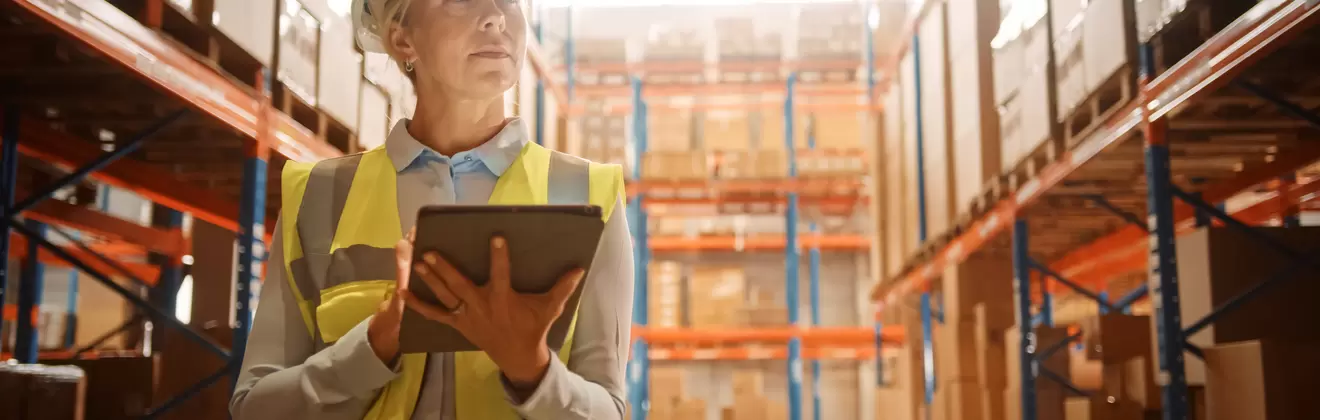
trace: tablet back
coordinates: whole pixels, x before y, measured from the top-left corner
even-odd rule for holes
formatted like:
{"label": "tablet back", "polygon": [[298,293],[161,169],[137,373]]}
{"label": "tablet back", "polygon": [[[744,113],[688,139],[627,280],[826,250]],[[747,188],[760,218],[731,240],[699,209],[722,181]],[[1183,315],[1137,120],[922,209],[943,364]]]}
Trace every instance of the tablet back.
{"label": "tablet back", "polygon": [[[422,209],[417,222],[414,261],[420,261],[422,253],[435,250],[468,278],[479,285],[484,285],[489,277],[490,255],[490,239],[497,234],[505,237],[509,248],[511,285],[519,293],[543,293],[548,291],[563,274],[578,266],[589,272],[604,226],[599,206],[436,206]],[[403,315],[400,337],[400,350],[405,353],[474,351],[480,350],[453,327],[428,319],[408,308]],[[583,290],[587,285],[584,279],[566,303],[564,314],[554,322],[547,337],[547,345],[556,351],[562,347]],[[409,283],[409,290],[421,300],[439,305],[435,293],[414,273]]]}

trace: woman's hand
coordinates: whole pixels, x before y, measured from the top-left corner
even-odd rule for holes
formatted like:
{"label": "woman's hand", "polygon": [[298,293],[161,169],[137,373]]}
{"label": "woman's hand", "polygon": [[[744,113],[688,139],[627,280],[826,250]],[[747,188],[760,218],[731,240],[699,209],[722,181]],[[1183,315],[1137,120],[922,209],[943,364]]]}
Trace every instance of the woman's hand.
{"label": "woman's hand", "polygon": [[415,229],[405,238],[400,240],[396,245],[396,292],[381,303],[375,316],[371,319],[368,329],[368,340],[376,356],[384,363],[388,365],[396,358],[399,352],[399,335],[404,306],[402,295],[399,291],[406,291],[408,286]]}
{"label": "woman's hand", "polygon": [[512,289],[510,281],[510,267],[507,244],[502,237],[494,237],[491,242],[490,280],[480,288],[460,273],[437,253],[428,253],[423,256],[424,262],[416,263],[416,273],[435,293],[444,307],[422,302],[402,288],[400,294],[407,305],[428,318],[453,326],[475,345],[484,351],[500,368],[506,378],[517,388],[533,388],[539,384],[549,365],[551,354],[545,343],[550,326],[562,314],[566,302],[584,276],[585,270],[574,269],[563,275],[549,292],[542,294],[519,294]]}

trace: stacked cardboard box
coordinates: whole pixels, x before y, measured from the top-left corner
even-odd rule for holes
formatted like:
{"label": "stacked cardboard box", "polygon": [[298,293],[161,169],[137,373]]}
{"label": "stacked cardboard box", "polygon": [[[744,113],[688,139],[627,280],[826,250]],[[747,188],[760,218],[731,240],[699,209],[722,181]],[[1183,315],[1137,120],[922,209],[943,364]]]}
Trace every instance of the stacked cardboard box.
{"label": "stacked cardboard box", "polygon": [[1002,396],[1008,386],[1008,372],[1004,363],[1010,346],[1004,341],[1006,331],[1014,325],[1014,317],[1011,307],[1002,302],[983,302],[975,305],[973,312],[975,321],[974,338],[976,377],[980,387],[977,391],[981,414],[984,420],[1004,420],[1004,400]]}
{"label": "stacked cardboard box", "polygon": [[761,370],[740,370],[733,373],[733,406],[724,409],[724,418],[734,420],[787,420],[787,407],[784,402],[771,400],[764,396],[764,380]]}
{"label": "stacked cardboard box", "polygon": [[714,150],[741,151],[748,149],[751,145],[751,128],[749,120],[744,113],[727,113],[716,111],[704,112],[701,136],[703,148]]}
{"label": "stacked cardboard box", "polygon": [[1207,372],[1204,401],[1206,418],[1210,420],[1249,419],[1269,420],[1284,419],[1320,419],[1320,405],[1315,404],[1311,386],[1320,372],[1320,359],[1314,356],[1318,341],[1312,340],[1264,339],[1225,344],[1205,349]]}
{"label": "stacked cardboard box", "polygon": [[693,150],[693,119],[690,113],[682,112],[677,113],[669,112],[658,112],[648,115],[647,122],[648,135],[647,146],[647,151],[688,151]]}
{"label": "stacked cardboard box", "polygon": [[693,270],[690,279],[689,295],[690,321],[692,327],[718,327],[737,326],[744,324],[743,315],[745,280],[742,268],[718,267],[700,267]]}
{"label": "stacked cardboard box", "polygon": [[[987,394],[993,400],[997,392],[1002,392],[1005,384],[1003,369],[1004,349],[1001,339],[1005,329],[1013,324],[1011,289],[1012,267],[1001,259],[978,254],[969,256],[964,263],[947,268],[940,281],[944,304],[944,323],[936,326],[934,332],[936,381],[939,385],[930,410],[935,419],[966,420],[990,419],[990,411],[997,411],[992,401],[987,401]],[[990,340],[991,335],[998,335],[1000,339]]]}
{"label": "stacked cardboard box", "polygon": [[648,418],[659,420],[680,420],[701,419],[706,417],[706,404],[704,400],[687,398],[684,392],[686,385],[686,373],[682,368],[672,367],[659,368],[653,367],[650,372],[650,410],[648,414]]}
{"label": "stacked cardboard box", "polygon": [[715,23],[719,62],[721,66],[721,80],[728,82],[756,82],[770,80],[778,76],[778,66],[764,68],[764,70],[750,71],[745,67],[740,67],[735,63],[754,61],[763,62],[767,61],[776,62],[780,60],[782,49],[782,35],[778,33],[757,34],[753,18],[730,17],[717,19]]}
{"label": "stacked cardboard box", "polygon": [[775,293],[767,289],[751,286],[748,291],[748,301],[745,310],[746,325],[750,327],[767,327],[787,325],[788,315],[783,299],[778,299]]}
{"label": "stacked cardboard box", "polygon": [[685,181],[705,180],[710,178],[710,172],[707,167],[707,157],[705,153],[700,151],[687,152],[679,151],[652,151],[645,154],[642,164],[642,178],[649,180]]}
{"label": "stacked cardboard box", "polygon": [[[1055,40],[1054,49],[1058,91],[1058,113],[1060,117],[1065,117],[1081,107],[1088,98],[1121,70],[1126,68],[1130,70],[1135,61],[1137,45],[1133,6],[1134,2],[1118,0],[1097,0],[1084,3],[1066,0],[1052,0],[1050,4]],[[1136,73],[1128,71],[1125,83],[1131,85],[1135,81]]]}
{"label": "stacked cardboard box", "polygon": [[[1049,60],[1050,46],[1046,20],[1042,16],[1033,22],[1026,23],[1013,19],[1005,19],[996,37],[1000,40],[993,53],[993,60],[995,76],[995,99],[999,107],[1000,133],[1000,161],[1003,171],[1012,170],[1021,161],[1044,143],[1052,139],[1058,125],[1057,111],[1052,87],[1054,83],[1046,69],[1053,65]],[[1035,5],[1034,0],[1016,0],[1003,10],[1002,16],[1023,12],[1013,10],[1014,7],[1029,9]]]}
{"label": "stacked cardboard box", "polygon": [[0,412],[5,413],[7,419],[22,420],[80,420],[84,418],[85,409],[86,377],[81,369],[71,366],[57,366],[0,364]]}
{"label": "stacked cardboard box", "polygon": [[799,150],[797,158],[797,169],[799,178],[853,178],[864,174],[866,162],[864,162],[865,157],[858,154],[848,153],[841,153],[834,151],[811,152]]}
{"label": "stacked cardboard box", "polygon": [[863,49],[863,20],[866,14],[859,11],[856,4],[814,4],[801,10],[797,29],[798,37],[798,55],[803,58],[857,58]]}
{"label": "stacked cardboard box", "polygon": [[[1111,314],[1088,318],[1082,321],[1082,343],[1081,358],[1099,363],[1102,379],[1098,380],[1078,375],[1074,369],[1074,384],[1083,389],[1099,388],[1098,392],[1093,392],[1092,398],[1071,398],[1067,401],[1067,420],[1121,420],[1141,417],[1144,411],[1157,411],[1161,407],[1159,389],[1154,383],[1153,360],[1151,349],[1151,337],[1148,331],[1149,317]],[[1079,365],[1074,359],[1074,368]]]}
{"label": "stacked cardboard box", "polygon": [[1001,174],[999,119],[994,94],[994,67],[992,63],[991,41],[998,29],[999,15],[999,2],[994,0],[970,0],[961,7],[951,7],[948,12],[949,25],[950,89],[958,99],[953,101],[952,118],[952,138],[955,173],[955,206],[960,213],[980,193],[985,182]]}
{"label": "stacked cardboard box", "polygon": [[722,155],[719,173],[720,179],[774,179],[783,178],[787,173],[786,157],[782,152],[775,150],[753,150],[755,151],[727,152]]}
{"label": "stacked cardboard box", "polygon": [[682,296],[682,268],[679,263],[670,261],[651,261],[648,276],[649,314],[649,325],[655,327],[679,327],[683,325]]}
{"label": "stacked cardboard box", "polygon": [[589,160],[602,163],[626,164],[626,152],[627,138],[625,118],[618,116],[608,116],[592,115],[580,118],[578,135],[581,140],[580,149],[580,156]]}

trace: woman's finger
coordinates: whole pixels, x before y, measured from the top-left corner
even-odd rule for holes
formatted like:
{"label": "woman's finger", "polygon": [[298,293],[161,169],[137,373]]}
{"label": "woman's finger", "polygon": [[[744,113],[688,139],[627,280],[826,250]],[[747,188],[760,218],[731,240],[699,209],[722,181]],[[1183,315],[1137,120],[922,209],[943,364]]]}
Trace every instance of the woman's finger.
{"label": "woman's finger", "polygon": [[407,289],[409,279],[411,275],[411,263],[413,248],[411,241],[407,239],[401,239],[396,244],[396,289]]}
{"label": "woman's finger", "polygon": [[452,309],[458,306],[462,301],[428,268],[426,264],[415,264],[415,269],[418,274],[432,291],[442,305],[448,309]]}
{"label": "woman's finger", "polygon": [[422,256],[430,271],[434,274],[461,300],[469,304],[477,303],[479,299],[475,285],[436,252],[428,252]]}
{"label": "woman's finger", "polygon": [[422,301],[410,293],[405,291],[399,294],[402,298],[404,303],[410,308],[427,318],[435,321],[444,323],[452,326],[456,326],[457,316],[445,309]]}
{"label": "woman's finger", "polygon": [[507,242],[503,237],[497,236],[492,238],[490,249],[490,277],[488,285],[491,289],[497,293],[511,293],[510,267]]}
{"label": "woman's finger", "polygon": [[576,268],[562,275],[548,294],[552,308],[561,311],[566,302],[576,289],[583,279],[586,271],[580,268]]}

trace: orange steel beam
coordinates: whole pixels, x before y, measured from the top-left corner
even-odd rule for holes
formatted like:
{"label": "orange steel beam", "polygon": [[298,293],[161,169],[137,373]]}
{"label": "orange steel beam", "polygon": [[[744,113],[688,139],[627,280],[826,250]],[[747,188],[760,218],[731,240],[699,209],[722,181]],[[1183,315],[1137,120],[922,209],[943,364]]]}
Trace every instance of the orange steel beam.
{"label": "orange steel beam", "polygon": [[[1151,117],[1156,118],[1223,85],[1288,39],[1294,38],[1320,17],[1320,6],[1307,5],[1307,0],[1268,0],[1258,4],[1228,28],[1213,37],[1194,53],[1174,66],[1152,84],[1146,86],[1148,102],[1135,101],[1121,109],[1098,130],[1082,140],[1057,161],[1046,166],[1037,177],[1026,184],[1013,195],[1001,201],[929,260],[904,273],[898,281],[878,284],[871,290],[871,298],[883,305],[891,302],[899,296],[923,289],[947,265],[957,264],[970,253],[978,249],[1011,225],[1019,209],[1028,205],[1108,147],[1130,137],[1143,122],[1142,107],[1152,110]],[[1277,170],[1271,176],[1288,171]]]}
{"label": "orange steel beam", "polygon": [[49,224],[64,226],[101,237],[124,242],[177,259],[189,252],[190,243],[180,229],[166,230],[143,226],[105,213],[55,200],[45,200],[37,204],[30,211],[23,213],[26,217]]}
{"label": "orange steel beam", "polygon": [[[860,59],[844,59],[840,60],[800,60],[792,61],[770,60],[721,61],[709,63],[695,60],[681,61],[653,61],[631,62],[575,63],[575,71],[582,73],[644,73],[648,72],[671,73],[701,72],[707,69],[717,69],[721,71],[735,72],[742,71],[752,72],[756,71],[775,72],[786,70],[791,71],[810,71],[855,70],[859,69],[866,64]],[[555,70],[562,71],[567,70],[565,65],[558,65]]]}
{"label": "orange steel beam", "polygon": [[[787,359],[787,346],[771,346],[759,347],[725,348],[654,348],[649,351],[650,360],[687,361],[698,361],[702,360],[721,361],[746,360],[780,360]],[[807,347],[802,349],[802,358],[810,360],[872,360],[875,356],[875,350],[873,346],[862,346],[846,348],[825,348]]]}
{"label": "orange steel beam", "polygon": [[[90,175],[92,179],[120,188],[130,190],[154,202],[192,215],[209,223],[234,231],[238,231],[238,203],[224,198],[212,192],[177,180],[173,174],[156,166],[127,158],[123,158]],[[97,159],[103,152],[92,144],[71,138],[69,134],[57,131],[35,121],[23,120],[20,124],[19,152],[46,161],[79,168]]]}
{"label": "orange steel beam", "polygon": [[[800,328],[787,327],[771,328],[720,328],[710,329],[633,327],[633,337],[646,339],[652,345],[675,344],[770,342],[786,342],[795,337],[800,337],[805,345],[822,346],[874,345],[875,334],[874,329],[869,327],[822,327]],[[902,342],[904,338],[904,329],[900,326],[888,326],[882,332],[882,340],[890,342]]]}
{"label": "orange steel beam", "polygon": [[632,181],[627,184],[627,191],[630,196],[642,193],[650,195],[681,193],[685,195],[692,191],[703,191],[716,194],[769,193],[784,193],[795,192],[809,194],[815,191],[856,191],[862,188],[862,181],[858,179],[782,179],[780,180],[733,180],[699,181]]}
{"label": "orange steel beam", "polygon": [[[757,94],[783,92],[787,89],[785,83],[756,83],[738,84],[716,83],[688,84],[648,84],[643,86],[643,95],[647,97],[676,96],[733,95]],[[828,96],[865,95],[865,88],[856,83],[804,83],[795,88],[795,95],[806,96]],[[627,85],[584,85],[574,88],[581,96],[632,96],[632,87]]]}
{"label": "orange steel beam", "polygon": [[[1148,241],[1145,234],[1121,246],[1115,243],[1100,244],[1111,248],[1092,249],[1089,245],[1065,256],[1074,264],[1065,266],[1056,263],[1057,272],[1082,285],[1103,286],[1106,281],[1115,276],[1145,269],[1148,261]],[[1261,224],[1282,215],[1289,215],[1298,211],[1298,207],[1287,207],[1291,212],[1280,213],[1278,206],[1279,200],[1300,205],[1315,201],[1320,190],[1320,180],[1292,186],[1285,195],[1274,194],[1246,208],[1233,213],[1234,217],[1248,224]],[[1195,230],[1194,217],[1179,220],[1176,226],[1179,234]],[[1089,252],[1095,257],[1086,260],[1079,260],[1077,256]],[[1062,290],[1063,286],[1050,282],[1051,292]]]}
{"label": "orange steel beam", "polygon": [[[648,239],[651,250],[656,252],[677,251],[744,251],[783,250],[786,245],[786,238],[781,235],[755,235],[745,237],[725,236],[689,237],[659,236]],[[870,249],[870,239],[861,235],[801,235],[799,244],[803,248],[819,248],[823,250],[855,251]]]}
{"label": "orange steel beam", "polygon": [[142,80],[155,85],[183,102],[224,123],[252,139],[269,139],[273,149],[295,161],[309,161],[338,156],[342,153],[295,123],[287,115],[279,114],[273,135],[259,135],[264,128],[258,123],[261,106],[258,96],[251,88],[238,85],[174,47],[160,35],[144,26],[107,2],[99,0],[65,0],[57,8],[42,0],[13,0],[16,6],[71,39],[100,54]]}
{"label": "orange steel beam", "polygon": [[[782,109],[785,103],[781,100],[769,100],[732,103],[713,104],[709,103],[697,103],[685,105],[648,104],[647,110],[651,115],[680,113],[694,111],[741,111]],[[804,104],[795,104],[795,111],[803,113],[815,113],[870,112],[884,110],[880,103],[808,103]],[[617,116],[630,116],[633,110],[631,104],[616,104],[607,106],[600,112],[590,112],[586,110],[585,105],[574,105],[569,108],[568,115],[573,116],[594,115]]]}
{"label": "orange steel beam", "polygon": [[[746,197],[732,196],[730,197],[707,197],[703,198],[673,197],[658,198],[654,197],[647,197],[645,205],[649,212],[653,209],[660,212],[664,212],[671,206],[709,205],[713,206],[721,204],[765,204],[778,205],[787,203],[786,197]],[[869,197],[861,196],[857,194],[848,194],[846,195],[811,196],[799,197],[799,202],[805,205],[840,206],[864,205],[869,203]]]}
{"label": "orange steel beam", "polygon": [[[151,264],[133,262],[117,261],[115,262],[148,286],[154,286],[158,280],[159,272],[159,266]],[[110,277],[123,277],[122,273],[89,253],[75,247],[62,247],[63,250],[99,272]],[[14,259],[26,258],[28,241],[24,235],[17,233],[10,233],[11,246],[9,258]],[[38,256],[39,261],[43,264],[60,267],[73,267],[70,263],[43,249]]]}

